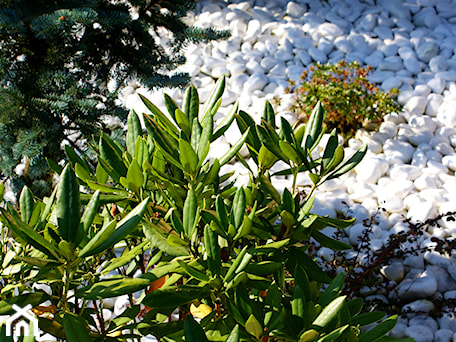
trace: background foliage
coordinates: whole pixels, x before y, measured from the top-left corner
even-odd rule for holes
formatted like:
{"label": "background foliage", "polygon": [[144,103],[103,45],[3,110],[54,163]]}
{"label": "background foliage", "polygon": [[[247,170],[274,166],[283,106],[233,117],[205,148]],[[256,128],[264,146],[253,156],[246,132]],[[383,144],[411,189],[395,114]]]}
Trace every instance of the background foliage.
{"label": "background foliage", "polygon": [[371,66],[361,67],[359,63],[342,61],[335,64],[316,64],[312,66],[302,74],[300,82],[296,83],[292,82],[288,92],[294,93],[296,97],[295,102],[291,109],[305,123],[308,119],[308,115],[317,102],[320,100],[325,110],[325,123],[329,131],[336,127],[340,134],[346,138],[354,137],[357,130],[370,124],[380,124],[383,116],[392,112],[399,112],[403,108],[393,100],[399,91],[395,88],[387,92],[382,91],[367,79],[372,70]]}
{"label": "background foliage", "polygon": [[211,29],[199,29],[185,24],[185,15],[196,6],[195,1],[137,0],[123,2],[102,0],[21,0],[17,1],[1,0],[0,8],[0,172],[9,177],[15,177],[14,169],[24,156],[27,164],[21,179],[40,196],[50,191],[33,180],[42,178],[48,169],[44,158],[58,159],[63,156],[60,146],[64,139],[68,143],[98,135],[103,126],[100,116],[107,114],[126,118],[126,112],[116,101],[119,91],[129,79],[135,78],[146,87],[182,86],[188,84],[189,76],[183,73],[169,74],[178,66],[186,62],[181,50],[188,42],[205,42],[227,36],[227,32],[217,32]]}

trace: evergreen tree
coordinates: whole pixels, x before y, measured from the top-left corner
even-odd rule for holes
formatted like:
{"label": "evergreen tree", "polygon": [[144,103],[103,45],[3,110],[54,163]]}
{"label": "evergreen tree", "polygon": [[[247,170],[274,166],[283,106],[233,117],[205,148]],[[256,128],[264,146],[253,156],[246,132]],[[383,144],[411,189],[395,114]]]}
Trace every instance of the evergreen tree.
{"label": "evergreen tree", "polygon": [[[15,177],[14,169],[25,157],[26,165],[21,181],[33,187],[34,180],[41,179],[48,171],[45,158],[59,160],[62,156],[61,142],[65,140],[72,142],[98,134],[103,127],[101,116],[107,114],[124,118],[126,114],[116,101],[119,91],[131,77],[147,87],[182,86],[188,83],[189,75],[171,72],[186,62],[181,50],[190,42],[204,42],[227,37],[227,32],[193,27],[185,24],[185,17],[196,5],[195,0],[133,0],[127,1],[105,0],[0,0],[0,172],[7,177]],[[159,41],[166,36],[169,42],[168,46],[163,46]],[[108,82],[116,89],[108,88]]]}

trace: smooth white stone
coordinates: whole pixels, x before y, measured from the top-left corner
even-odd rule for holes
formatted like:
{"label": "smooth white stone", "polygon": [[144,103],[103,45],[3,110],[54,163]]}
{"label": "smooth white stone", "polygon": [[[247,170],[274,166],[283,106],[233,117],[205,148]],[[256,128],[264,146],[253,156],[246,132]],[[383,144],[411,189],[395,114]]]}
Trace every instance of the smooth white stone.
{"label": "smooth white stone", "polygon": [[[456,81],[456,70],[452,69],[448,71],[439,72],[435,74],[435,77],[441,78],[446,81]],[[451,60],[447,61],[449,62],[449,63],[453,61]]]}
{"label": "smooth white stone", "polygon": [[419,190],[430,189],[436,189],[440,187],[441,183],[437,175],[433,174],[426,174],[424,173],[414,180],[414,184],[415,188]]}
{"label": "smooth white stone", "polygon": [[303,65],[306,66],[312,63],[312,59],[308,53],[304,50],[297,50],[296,53]]}
{"label": "smooth white stone", "polygon": [[433,92],[437,94],[441,94],[445,88],[446,83],[445,80],[444,80],[440,78],[431,78],[427,83],[427,85],[431,88]]}
{"label": "smooth white stone", "polygon": [[422,274],[427,275],[431,275],[435,277],[437,281],[438,287],[438,291],[442,293],[453,290],[456,290],[456,283],[451,277],[447,271],[446,269],[448,266],[441,267],[433,265],[430,265],[426,267],[426,271]]}
{"label": "smooth white stone", "polygon": [[389,43],[391,44],[384,44],[377,47],[378,51],[380,51],[387,57],[391,57],[396,56],[397,52],[398,54],[399,47],[398,45]]}
{"label": "smooth white stone", "polygon": [[255,19],[256,20],[251,19],[248,24],[246,33],[244,37],[243,36],[243,41],[252,43],[256,41],[258,36],[261,34],[261,23],[260,21]]}
{"label": "smooth white stone", "polygon": [[[409,142],[414,145],[417,146],[424,143],[429,143],[429,142],[433,136],[432,132],[430,131],[422,131],[418,132],[415,132],[407,137]],[[413,156],[412,158],[412,163],[413,161]],[[414,154],[415,156],[415,152],[416,152],[415,150]]]}
{"label": "smooth white stone", "polygon": [[431,88],[425,84],[417,84],[415,88],[415,95],[420,96],[428,96],[431,92]]}
{"label": "smooth white stone", "polygon": [[249,78],[244,85],[244,91],[248,92],[252,92],[256,90],[262,90],[268,82],[268,77],[261,73],[253,73]]}
{"label": "smooth white stone", "polygon": [[322,63],[326,63],[327,59],[327,55],[321,50],[317,49],[319,48],[312,47],[310,48],[309,48],[308,52],[310,56],[314,61]]}
{"label": "smooth white stone", "polygon": [[312,47],[315,47],[316,43],[309,37],[303,37],[301,38],[295,39],[293,42],[295,47],[299,49],[303,49],[306,50]]}
{"label": "smooth white stone", "polygon": [[431,58],[431,59],[429,62],[429,66],[432,72],[434,72],[434,73],[446,71],[448,68],[448,66],[447,59],[442,56],[437,55],[437,56]]}
{"label": "smooth white stone", "polygon": [[399,262],[393,262],[392,264],[388,265],[382,267],[380,271],[385,278],[389,280],[394,281],[398,283],[404,278],[405,272],[403,264]]}
{"label": "smooth white stone", "polygon": [[428,96],[428,103],[426,107],[425,114],[434,117],[437,115],[439,107],[443,101],[444,97],[442,95],[433,93],[429,95]]}
{"label": "smooth white stone", "polygon": [[344,37],[338,37],[334,40],[334,44],[337,49],[345,54],[352,52],[353,48],[350,42]]}
{"label": "smooth white stone", "polygon": [[286,12],[290,17],[295,18],[301,18],[307,10],[306,7],[299,4],[295,2],[288,2],[286,9]]}
{"label": "smooth white stone", "polygon": [[283,62],[289,61],[293,59],[293,54],[288,51],[280,49],[275,53],[274,58]]}
{"label": "smooth white stone", "polygon": [[[419,300],[417,300],[411,303],[404,305],[402,309],[403,312],[413,312],[411,313],[420,312],[418,313],[424,314],[428,313],[435,309],[435,306],[433,302],[429,300],[423,299]],[[416,326],[411,323],[411,326]],[[412,322],[415,323],[417,322]]]}
{"label": "smooth white stone", "polygon": [[373,31],[374,33],[378,35],[379,39],[385,40],[386,39],[393,39],[393,34],[392,29],[386,26],[376,26]]}
{"label": "smooth white stone", "polygon": [[416,150],[413,155],[411,165],[421,168],[427,167],[426,166],[426,162],[427,164],[428,159],[425,154],[425,152],[418,150]]}
{"label": "smooth white stone", "polygon": [[[441,317],[437,318],[437,319],[440,329],[446,329],[454,331],[456,331],[456,317],[454,313],[452,312],[444,312]],[[454,336],[453,339],[454,341]]]}
{"label": "smooth white stone", "polygon": [[355,167],[355,171],[358,173],[356,177],[357,181],[363,181],[367,183],[375,184],[380,177],[385,174],[388,168],[388,163],[378,158],[365,158],[362,162]]}
{"label": "smooth white stone", "polygon": [[456,153],[452,153],[445,155],[442,159],[442,164],[449,169],[453,171],[456,171]]}
{"label": "smooth white stone", "polygon": [[427,262],[433,265],[438,266],[445,269],[451,265],[451,261],[446,257],[436,252],[425,252],[424,257]]}
{"label": "smooth white stone", "polygon": [[408,123],[411,129],[415,132],[421,132],[425,131],[434,132],[437,127],[437,123],[431,118],[426,116],[418,115],[412,115],[410,118]]}
{"label": "smooth white stone", "polygon": [[408,210],[413,207],[420,204],[423,200],[419,194],[420,193],[410,193],[412,194],[408,194],[404,199],[404,204],[406,209]]}
{"label": "smooth white stone", "polygon": [[399,323],[398,322],[395,326],[389,333],[390,336],[397,339],[400,339],[408,337],[406,334],[406,329],[409,327],[405,324]]}
{"label": "smooth white stone", "polygon": [[432,173],[436,174],[440,177],[443,172],[444,174],[448,173],[448,168],[440,163],[436,161],[430,160],[428,160],[426,164],[427,168],[425,171],[429,171],[429,173]]}
{"label": "smooth white stone", "polygon": [[444,126],[454,128],[456,127],[456,101],[444,101],[440,107],[436,116],[436,119],[440,121],[443,127]]}
{"label": "smooth white stone", "polygon": [[438,323],[433,318],[426,315],[419,315],[409,319],[409,323],[408,321],[409,326],[421,326],[426,327],[432,331],[433,333],[438,330]]}
{"label": "smooth white stone", "polygon": [[397,290],[398,295],[401,299],[405,299],[424,298],[431,296],[437,291],[438,285],[435,277],[429,275],[427,276],[422,276],[418,278],[414,279],[405,279],[398,285]]}
{"label": "smooth white stone", "polygon": [[413,181],[421,175],[422,171],[419,167],[411,165],[395,165],[391,167],[387,173],[390,177],[390,178],[395,180],[406,179],[412,181]]}
{"label": "smooth white stone", "polygon": [[287,77],[286,72],[286,67],[284,63],[282,62],[281,62],[275,66],[269,71],[268,76],[272,78],[279,79],[285,79],[285,81]]}
{"label": "smooth white stone", "polygon": [[425,152],[425,154],[429,162],[429,160],[437,162],[441,162],[442,156],[439,152],[434,150],[430,150],[430,151]]}
{"label": "smooth white stone", "polygon": [[452,338],[454,332],[450,330],[446,329],[440,329],[436,331],[434,335],[434,342],[451,342]]}
{"label": "smooth white stone", "polygon": [[374,83],[380,83],[386,80],[387,79],[395,76],[395,73],[391,71],[386,71],[376,70],[370,75],[369,80]]}
{"label": "smooth white stone", "polygon": [[390,91],[392,89],[398,89],[401,85],[402,83],[398,78],[394,77],[393,78],[389,78],[384,81],[381,86],[382,90],[386,92]]}
{"label": "smooth white stone", "polygon": [[437,206],[440,206],[441,203],[445,202],[445,198],[444,197],[446,193],[446,191],[442,189],[425,189],[420,192],[420,195],[422,199],[433,203]]}
{"label": "smooth white stone", "polygon": [[427,98],[424,96],[412,96],[407,102],[404,107],[404,109],[409,111],[415,114],[420,115],[424,113],[427,103]]}
{"label": "smooth white stone", "polygon": [[388,56],[381,62],[379,66],[379,70],[383,70],[396,72],[403,69],[405,67],[404,66],[400,57],[398,56]]}
{"label": "smooth white stone", "polygon": [[384,59],[384,56],[382,52],[377,50],[365,58],[365,63],[375,68],[377,68]]}
{"label": "smooth white stone", "polygon": [[416,49],[417,54],[419,59],[426,63],[428,63],[432,57],[436,56],[438,52],[439,48],[437,44],[437,43],[429,41],[430,42],[425,42],[418,46]]}
{"label": "smooth white stone", "polygon": [[384,208],[387,212],[392,213],[398,213],[403,211],[405,206],[404,207],[404,202],[400,197],[394,196],[387,196],[379,195],[379,197],[378,202],[380,207]]}
{"label": "smooth white stone", "polygon": [[342,29],[336,25],[331,23],[324,23],[318,26],[318,32],[323,36],[336,38],[337,37],[343,35],[343,33],[344,33]]}
{"label": "smooth white stone", "polygon": [[413,146],[406,142],[395,140],[389,140],[384,143],[383,149],[386,156],[391,160],[395,158],[399,159],[403,163],[410,163],[414,150]]}
{"label": "smooth white stone", "polygon": [[422,203],[418,203],[413,206],[414,207],[409,208],[409,210],[407,214],[407,218],[411,220],[413,222],[423,222],[427,220],[428,219],[432,219],[436,217],[437,213],[434,204],[429,202],[423,201],[420,202]]}

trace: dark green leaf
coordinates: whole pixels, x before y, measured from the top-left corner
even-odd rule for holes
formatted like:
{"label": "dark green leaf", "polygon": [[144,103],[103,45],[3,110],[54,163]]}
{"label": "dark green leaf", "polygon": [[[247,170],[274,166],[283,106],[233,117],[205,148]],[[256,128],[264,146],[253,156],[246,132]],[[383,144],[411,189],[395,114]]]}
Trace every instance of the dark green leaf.
{"label": "dark green leaf", "polygon": [[351,322],[353,326],[354,325],[366,326],[379,321],[383,319],[384,318],[386,314],[384,312],[376,311],[372,311],[374,312],[370,312],[362,313],[358,315],[351,318]]}
{"label": "dark green leaf", "polygon": [[215,129],[210,142],[214,141],[226,132],[226,131],[231,125],[239,109],[239,104],[240,103],[236,102],[220,123],[219,123]]}
{"label": "dark green leaf", "polygon": [[190,188],[187,193],[186,199],[184,203],[183,214],[183,226],[185,235],[189,238],[191,237],[195,226],[195,222],[197,213],[197,199],[195,193]]}
{"label": "dark green leaf", "polygon": [[367,145],[365,145],[359,149],[356,153],[339,167],[331,173],[328,175],[327,180],[340,177],[342,175],[346,173],[352,169],[361,162],[367,152]]}
{"label": "dark green leaf", "polygon": [[219,275],[221,270],[221,265],[220,254],[221,250],[218,241],[218,235],[211,229],[209,225],[206,224],[204,230],[204,242],[207,258],[208,268],[212,276]]}
{"label": "dark green leaf", "polygon": [[352,249],[352,246],[331,238],[317,231],[312,231],[311,236],[323,246],[331,249],[334,251],[338,251]]}
{"label": "dark green leaf", "polygon": [[198,118],[199,106],[199,99],[197,90],[193,85],[189,85],[191,86],[188,86],[184,95],[184,97],[182,105],[182,110],[186,115],[188,119],[189,122],[193,122],[194,118]]}
{"label": "dark green leaf", "polygon": [[17,312],[12,307],[14,304],[20,307],[24,307],[29,304],[32,305],[33,308],[44,302],[50,298],[50,296],[43,292],[33,292],[35,293],[21,294],[23,295],[14,296],[10,298],[0,301],[0,315],[5,316],[12,315]]}
{"label": "dark green leaf", "polygon": [[185,317],[184,324],[184,329],[185,341],[188,342],[203,342],[207,341],[208,342],[208,340],[201,326],[193,319],[192,315],[188,315]]}
{"label": "dark green leaf", "polygon": [[313,111],[306,125],[306,129],[304,134],[305,150],[312,150],[316,143],[321,132],[323,120],[323,109],[320,102],[318,102]]}
{"label": "dark green leaf", "polygon": [[397,322],[397,315],[396,315],[389,317],[369,330],[363,333],[359,336],[359,342],[373,342],[378,341],[394,328]]}
{"label": "dark green leaf", "polygon": [[250,131],[250,128],[248,128],[238,141],[220,158],[220,166],[222,166],[227,163],[236,155],[243,145]]}
{"label": "dark green leaf", "polygon": [[245,213],[246,207],[246,201],[244,189],[241,186],[237,191],[234,198],[231,211],[231,224],[233,224],[236,229],[237,230],[241,225],[242,224]]}
{"label": "dark green leaf", "polygon": [[[162,113],[158,107],[157,107],[150,101],[147,98],[140,94],[138,94],[145,105],[151,112],[157,120],[161,127],[167,130],[168,133],[175,138],[176,138],[178,134],[178,130],[174,124],[170,121],[166,115]],[[147,115],[146,118],[147,120]]]}
{"label": "dark green leaf", "polygon": [[58,230],[61,237],[66,240],[72,242],[76,245],[83,239],[83,230],[79,229],[80,225],[80,211],[81,207],[79,195],[79,185],[74,172],[70,165],[67,165],[60,176],[59,182],[57,186],[56,202],[56,206],[54,211],[58,226]]}
{"label": "dark green leaf", "polygon": [[77,315],[70,312],[66,312],[63,317],[64,329],[67,342],[91,342],[92,340],[89,335],[88,330],[89,332],[89,327],[86,321],[82,317]]}
{"label": "dark green leaf", "polygon": [[190,254],[187,248],[183,246],[174,246],[170,245],[168,239],[163,236],[159,231],[159,230],[155,225],[151,224],[143,224],[143,230],[146,237],[152,244],[152,246],[157,248],[161,251],[169,255],[174,256],[182,256]]}
{"label": "dark green leaf", "polygon": [[208,114],[209,116],[212,108],[218,101],[221,98],[225,88],[225,75],[224,75],[218,79],[214,87],[210,93],[199,115],[199,122],[203,122]]}
{"label": "dark green leaf", "polygon": [[208,296],[211,292],[209,287],[205,287],[189,285],[180,285],[178,286],[171,286],[164,288],[163,287],[152,292],[145,297],[142,301],[144,305],[157,308],[172,308],[187,304],[192,302],[197,299],[200,300]]}
{"label": "dark green leaf", "polygon": [[134,158],[129,166],[126,179],[127,179],[128,187],[133,191],[138,192],[141,187],[143,186],[144,180],[144,176],[136,158]]}
{"label": "dark green leaf", "polygon": [[196,154],[194,150],[190,144],[186,141],[182,139],[179,139],[180,161],[180,162],[184,168],[185,171],[191,175],[195,174],[198,162],[198,159]]}
{"label": "dark green leaf", "polygon": [[336,318],[342,309],[345,303],[346,296],[341,296],[336,298],[326,305],[324,307],[322,311],[312,323],[312,327],[320,331],[324,331],[329,328],[330,323]]}
{"label": "dark green leaf", "polygon": [[139,291],[147,287],[151,282],[149,279],[139,278],[130,278],[124,277],[122,278],[101,280],[91,285],[77,290],[75,295],[80,298],[84,298],[86,300],[95,300],[99,299],[116,297],[127,294],[131,294],[135,292]]}

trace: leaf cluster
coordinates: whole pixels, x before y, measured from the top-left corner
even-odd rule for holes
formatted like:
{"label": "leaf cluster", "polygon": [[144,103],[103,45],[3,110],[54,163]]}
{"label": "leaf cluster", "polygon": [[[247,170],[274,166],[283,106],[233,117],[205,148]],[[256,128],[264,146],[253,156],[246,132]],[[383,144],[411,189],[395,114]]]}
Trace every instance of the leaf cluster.
{"label": "leaf cluster", "polygon": [[335,64],[315,64],[303,73],[298,84],[291,82],[287,92],[295,94],[295,101],[291,109],[303,123],[307,121],[312,109],[319,100],[325,108],[325,124],[328,129],[337,128],[341,135],[347,138],[353,137],[358,129],[374,124],[379,124],[383,116],[392,112],[398,112],[403,109],[394,99],[398,92],[397,88],[386,92],[382,91],[367,79],[372,70],[370,66],[362,67],[356,62],[347,63],[343,60]]}
{"label": "leaf cluster", "polygon": [[[306,126],[293,127],[284,119],[277,128],[271,105],[266,103],[261,123],[256,124],[252,117],[234,105],[222,121],[213,122],[220,105],[226,81],[222,76],[201,109],[197,90],[192,86],[187,88],[181,108],[165,94],[166,114],[144,97],[143,101],[151,114],[143,114],[144,128],[134,110],[130,112],[127,122],[126,150],[104,134],[93,146],[97,153],[99,164],[94,169],[68,146],[65,151],[70,162],[63,170],[55,163],[50,166],[61,175],[59,183],[52,197],[41,203],[26,187],[21,195],[18,211],[10,206],[1,210],[1,218],[12,237],[4,237],[3,248],[8,251],[3,258],[1,272],[5,285],[2,289],[0,305],[10,309],[13,291],[18,291],[24,303],[33,302],[35,306],[47,299],[46,311],[52,309],[52,316],[40,315],[40,328],[56,337],[74,341],[96,341],[105,338],[116,341],[150,335],[166,341],[245,341],[392,341],[384,335],[395,326],[396,317],[385,318],[383,312],[362,313],[362,299],[349,300],[341,294],[344,284],[343,272],[332,279],[317,265],[309,251],[311,238],[336,251],[351,247],[320,233],[327,226],[343,229],[353,224],[353,220],[338,220],[312,214],[313,190],[305,197],[294,184],[281,193],[272,185],[270,169],[280,160],[289,166],[282,172],[296,178],[300,172],[308,172],[316,188],[327,179],[335,178],[357,165],[365,154],[365,147],[346,160],[333,132],[320,159],[314,161],[310,154],[322,137],[323,111],[318,104]],[[224,154],[212,160],[208,158],[211,146],[235,121],[243,136]],[[235,158],[246,166],[251,179],[246,187],[237,187],[231,173],[224,173],[222,167]],[[127,296],[130,307],[104,323],[101,309],[108,299]],[[35,282],[48,284],[52,293],[36,299],[37,292],[31,289]],[[253,172],[238,151],[246,145],[258,171]]]}

